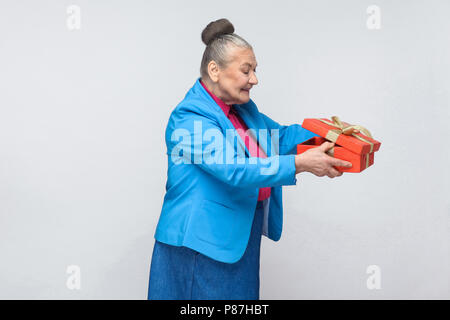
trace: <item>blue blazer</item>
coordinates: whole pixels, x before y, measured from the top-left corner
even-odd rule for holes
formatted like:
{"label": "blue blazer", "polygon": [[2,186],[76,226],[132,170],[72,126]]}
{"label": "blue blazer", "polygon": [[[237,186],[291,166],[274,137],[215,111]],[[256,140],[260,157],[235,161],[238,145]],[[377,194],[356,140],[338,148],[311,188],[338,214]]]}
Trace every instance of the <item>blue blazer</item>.
{"label": "blue blazer", "polygon": [[221,262],[232,263],[237,262],[244,254],[249,238],[260,187],[271,187],[271,195],[268,202],[265,218],[263,235],[277,242],[281,237],[283,216],[282,195],[282,185],[296,185],[295,164],[296,145],[316,135],[297,124],[287,126],[281,125],[259,111],[255,103],[250,99],[247,103],[235,106],[239,114],[267,154],[267,158],[251,157],[249,151],[229,120],[221,109],[203,87],[198,79],[182,100],[171,113],[165,132],[168,160],[166,191],[161,213],[155,233],[155,239],[171,245],[188,247]]}

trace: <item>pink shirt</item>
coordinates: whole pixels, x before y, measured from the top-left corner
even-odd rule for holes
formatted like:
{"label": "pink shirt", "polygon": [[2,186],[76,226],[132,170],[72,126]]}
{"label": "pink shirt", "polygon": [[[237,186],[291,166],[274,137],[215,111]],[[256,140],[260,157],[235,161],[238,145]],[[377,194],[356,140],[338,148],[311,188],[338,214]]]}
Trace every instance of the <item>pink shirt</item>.
{"label": "pink shirt", "polygon": [[[203,83],[200,79],[200,82],[205,89],[211,96],[234,126],[235,129],[243,129],[241,130],[236,130],[244,142],[246,146],[250,152],[254,152],[255,149],[257,154],[251,154],[252,157],[257,157],[266,158],[267,156],[262,149],[261,150],[257,141],[256,141],[249,135],[247,133],[248,128],[245,123],[242,119],[237,113],[232,106],[226,104],[220,99],[211,92],[209,90]],[[271,193],[271,187],[264,187],[259,189],[258,201],[260,201],[269,198]],[[251,143],[254,147],[249,147]],[[257,148],[253,145],[256,144]]]}

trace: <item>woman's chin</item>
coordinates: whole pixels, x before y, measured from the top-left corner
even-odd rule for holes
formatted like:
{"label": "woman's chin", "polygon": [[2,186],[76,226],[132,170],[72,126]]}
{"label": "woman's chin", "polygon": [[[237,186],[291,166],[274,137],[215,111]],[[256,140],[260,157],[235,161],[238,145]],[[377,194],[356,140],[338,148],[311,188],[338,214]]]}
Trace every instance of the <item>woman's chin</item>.
{"label": "woman's chin", "polygon": [[249,92],[244,90],[241,92],[243,92],[240,96],[240,100],[241,100],[240,104],[243,104],[249,102],[250,98]]}
{"label": "woman's chin", "polygon": [[249,102],[250,98],[246,98],[248,99],[241,99],[236,103],[234,104],[240,104],[238,105],[242,104],[245,104]]}

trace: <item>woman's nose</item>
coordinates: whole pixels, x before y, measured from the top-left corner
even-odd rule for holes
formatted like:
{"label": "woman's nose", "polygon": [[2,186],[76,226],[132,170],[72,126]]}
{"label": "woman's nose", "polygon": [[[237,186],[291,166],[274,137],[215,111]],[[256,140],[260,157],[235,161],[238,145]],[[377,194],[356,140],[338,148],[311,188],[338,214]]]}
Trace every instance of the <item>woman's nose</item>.
{"label": "woman's nose", "polygon": [[252,73],[252,75],[249,80],[249,84],[250,82],[253,86],[254,85],[258,84],[258,80],[255,73]]}

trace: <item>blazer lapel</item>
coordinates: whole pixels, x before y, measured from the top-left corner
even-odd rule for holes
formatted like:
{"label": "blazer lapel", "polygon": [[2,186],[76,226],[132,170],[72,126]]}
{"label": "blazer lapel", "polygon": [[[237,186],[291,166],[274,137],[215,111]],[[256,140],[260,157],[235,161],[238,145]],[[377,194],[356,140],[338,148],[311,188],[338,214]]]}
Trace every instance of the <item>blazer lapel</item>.
{"label": "blazer lapel", "polygon": [[[203,98],[201,99],[206,99],[207,105],[213,110],[216,115],[219,122],[222,128],[225,128],[225,136],[228,129],[235,130],[233,125],[220,108],[202,86],[200,82],[199,83],[200,78],[198,78],[194,87],[194,93],[199,94]],[[235,109],[244,121],[248,128],[253,130],[257,133],[258,129],[264,129],[268,130],[263,120],[256,115],[258,114],[253,114],[243,105],[235,105],[237,109]],[[244,142],[238,133],[237,136],[237,142],[241,149],[243,149],[247,157],[250,157],[250,153]],[[268,132],[267,136],[269,137],[271,147],[270,148],[273,154],[275,149],[269,132]],[[267,143],[265,143],[259,147],[269,156],[267,149]],[[250,132],[250,135],[257,141],[259,140]]]}
{"label": "blazer lapel", "polygon": [[[224,128],[225,134],[225,138],[227,130],[236,130],[234,126],[231,122],[226,116],[220,108],[220,107],[215,104],[215,102],[214,101],[214,105],[210,105],[214,108],[214,110],[217,116],[217,120],[218,120],[222,128]],[[244,141],[242,139],[239,134],[236,134],[237,138],[238,149],[240,147],[245,153],[246,157],[250,157],[250,153],[249,151],[245,145]],[[234,141],[233,144],[234,146]]]}
{"label": "blazer lapel", "polygon": [[[250,112],[249,112],[248,108],[241,106],[235,108],[249,129],[253,129],[258,136],[258,131],[259,129],[263,129],[267,130],[267,138],[269,138],[270,142],[270,149],[273,153],[274,149],[275,151],[272,139],[270,137],[270,132],[268,132],[268,128],[267,127],[262,119],[258,119],[258,117]],[[258,146],[265,152],[268,157],[270,156],[267,151],[268,148],[267,143],[263,143]],[[249,133],[255,140],[259,142],[259,139],[253,135],[251,131]]]}

